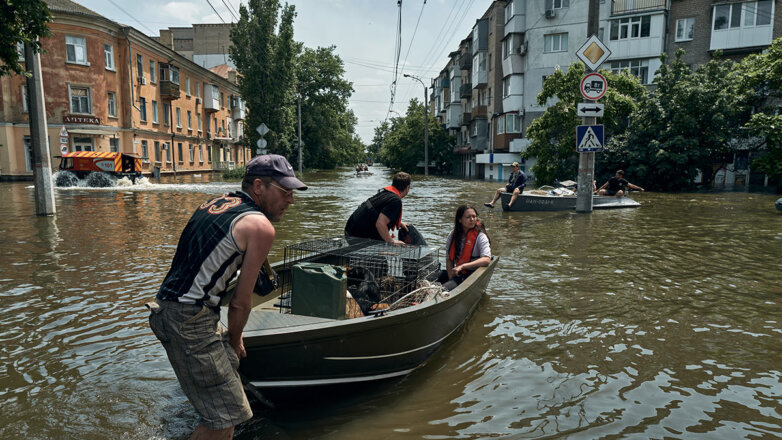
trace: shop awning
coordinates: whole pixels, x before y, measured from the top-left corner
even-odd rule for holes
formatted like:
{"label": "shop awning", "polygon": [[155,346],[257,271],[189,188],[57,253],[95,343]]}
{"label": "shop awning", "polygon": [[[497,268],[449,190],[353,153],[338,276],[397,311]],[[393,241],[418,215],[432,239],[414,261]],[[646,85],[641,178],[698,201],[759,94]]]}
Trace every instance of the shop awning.
{"label": "shop awning", "polygon": [[69,129],[68,132],[70,134],[82,134],[103,135],[119,135],[119,130],[112,130],[112,129],[96,127],[97,128],[85,128]]}

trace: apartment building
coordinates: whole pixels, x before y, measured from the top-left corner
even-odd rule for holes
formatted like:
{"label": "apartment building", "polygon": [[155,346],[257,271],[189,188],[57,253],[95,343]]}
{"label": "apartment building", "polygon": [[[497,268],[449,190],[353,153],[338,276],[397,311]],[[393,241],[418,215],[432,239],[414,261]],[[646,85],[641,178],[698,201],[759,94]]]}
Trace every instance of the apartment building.
{"label": "apartment building", "polygon": [[230,31],[233,25],[232,23],[221,23],[217,24],[195,24],[191,27],[172,27],[158,31],[160,36],[152,38],[167,47],[176,51],[196,64],[208,69],[223,64],[235,69],[235,65],[231,60],[229,54],[229,48],[232,44],[230,37]]}
{"label": "apartment building", "polygon": [[[588,11],[585,2],[571,4],[572,0],[495,0],[476,22],[469,37],[461,41],[458,48],[450,54],[446,69],[451,68],[451,84],[457,76],[462,80],[459,93],[462,116],[459,127],[455,127],[456,100],[451,86],[452,109],[440,120],[457,139],[454,148],[457,175],[488,180],[505,180],[510,162],[521,161],[520,155],[530,143],[525,132],[534,119],[542,115],[551,102],[539,105],[536,100],[546,77],[558,68],[565,69],[577,60],[575,53],[586,39]],[[680,47],[686,50],[685,61],[694,66],[707,62],[718,48],[727,56],[736,58],[761,51],[782,34],[782,18],[779,11],[781,0],[732,1],[728,0],[601,0],[599,37],[613,53],[601,68],[617,72],[625,70],[638,77],[642,84],[650,84],[660,65],[659,55],[666,52],[672,54]],[[521,165],[529,176],[535,158]],[[454,65],[461,68],[462,76],[452,70]],[[728,172],[722,181],[730,182],[732,178]],[[470,85],[472,93],[464,93],[466,84]],[[749,162],[738,158],[743,165]]]}
{"label": "apartment building", "polygon": [[[59,140],[63,126],[67,134],[66,151],[124,152],[142,157],[143,173],[201,172],[233,167],[250,159],[250,150],[236,143],[243,137],[244,106],[239,98],[236,84],[196,64],[134,29],[114,22],[76,3],[66,0],[46,0],[54,19],[49,25],[52,34],[42,41],[41,63],[50,148],[55,169],[60,164],[57,158],[62,152]],[[32,155],[26,85],[24,78],[16,75],[0,77],[0,179],[32,179]]]}

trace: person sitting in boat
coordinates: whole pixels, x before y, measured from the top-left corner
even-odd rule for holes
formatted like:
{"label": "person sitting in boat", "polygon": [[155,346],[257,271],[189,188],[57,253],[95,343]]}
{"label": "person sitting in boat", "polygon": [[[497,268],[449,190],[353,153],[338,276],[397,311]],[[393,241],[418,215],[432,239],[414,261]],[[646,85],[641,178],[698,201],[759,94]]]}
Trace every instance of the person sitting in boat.
{"label": "person sitting in boat", "polygon": [[[277,155],[260,155],[248,162],[240,191],[229,193],[202,203],[195,211],[182,233],[170,268],[153,302],[148,303],[150,328],[163,345],[185,395],[202,418],[191,438],[232,438],[235,426],[251,418],[252,412],[237,369],[246,352],[243,342],[243,331],[252,307],[252,294],[261,268],[273,244],[276,232],[272,222],[280,220],[288,207],[294,203],[293,190],[306,190],[307,186],[296,178],[292,167],[284,157]],[[227,313],[228,329],[220,325],[220,306],[229,282],[241,270]]]}
{"label": "person sitting in boat", "polygon": [[391,235],[390,230],[397,229],[408,229],[407,224],[402,221],[402,200],[410,191],[411,176],[403,171],[395,174],[391,185],[385,187],[361,204],[350,216],[344,230],[346,236],[353,237],[358,237],[384,241],[396,244],[403,244],[403,241],[395,240]]}
{"label": "person sitting in boat", "polygon": [[446,240],[446,270],[441,271],[438,281],[442,282],[444,290],[451,290],[457,286],[478,268],[488,266],[491,261],[491,254],[490,241],[482,222],[478,219],[476,209],[469,205],[460,205],[456,212],[454,224],[454,228],[449,234]]}
{"label": "person sitting in boat", "polygon": [[368,171],[368,167],[365,163],[363,166],[363,171]]}
{"label": "person sitting in boat", "polygon": [[508,183],[505,187],[499,188],[496,191],[492,201],[484,204],[485,207],[493,208],[496,201],[501,197],[501,193],[504,191],[512,194],[509,206],[512,206],[516,199],[523,191],[526,185],[527,178],[524,172],[520,170],[519,162],[513,162],[512,167],[512,171]]}
{"label": "person sitting in boat", "polygon": [[635,189],[641,191],[646,191],[641,187],[637,186],[624,179],[624,171],[620,169],[616,172],[615,176],[611,178],[599,188],[598,195],[603,196],[610,196],[614,195],[621,198],[624,194],[627,188]]}

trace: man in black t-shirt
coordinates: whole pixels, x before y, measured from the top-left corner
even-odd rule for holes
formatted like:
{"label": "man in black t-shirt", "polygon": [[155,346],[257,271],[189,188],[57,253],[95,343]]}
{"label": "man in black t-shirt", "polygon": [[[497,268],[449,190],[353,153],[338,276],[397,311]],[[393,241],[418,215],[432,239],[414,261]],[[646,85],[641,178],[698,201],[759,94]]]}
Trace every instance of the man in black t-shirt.
{"label": "man in black t-shirt", "polygon": [[641,191],[645,190],[641,187],[637,186],[624,179],[624,170],[618,170],[615,176],[611,178],[603,185],[598,189],[598,195],[603,196],[605,195],[610,196],[614,195],[621,198],[624,194],[627,188],[635,189]]}
{"label": "man in black t-shirt", "polygon": [[401,244],[401,241],[395,240],[391,237],[389,230],[402,228],[407,230],[407,224],[401,221],[402,215],[402,199],[409,193],[411,178],[409,174],[401,172],[394,175],[392,185],[384,188],[361,204],[352,214],[348,220],[345,229],[345,236],[366,238]]}

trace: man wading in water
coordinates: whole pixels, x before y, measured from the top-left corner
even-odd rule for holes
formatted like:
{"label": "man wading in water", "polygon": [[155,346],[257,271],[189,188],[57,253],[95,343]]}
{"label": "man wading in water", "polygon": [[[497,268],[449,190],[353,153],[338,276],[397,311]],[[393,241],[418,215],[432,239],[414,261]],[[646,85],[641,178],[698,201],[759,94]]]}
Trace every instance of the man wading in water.
{"label": "man wading in water", "polygon": [[[241,358],[246,356],[242,333],[252,306],[251,298],[261,266],[266,259],[275,237],[275,229],[270,222],[280,220],[288,206],[294,203],[293,189],[306,190],[307,186],[296,178],[292,167],[284,157],[275,154],[254,157],[247,165],[241,191],[224,195],[203,203],[192,216],[181,235],[171,267],[161,286],[154,302],[149,303],[151,328],[164,347],[184,393],[201,417],[201,422],[190,439],[232,439],[235,426],[251,418],[252,413],[237,370]],[[227,329],[219,324],[221,299],[226,295],[226,286],[241,267],[241,271],[235,293],[229,305]]]}

